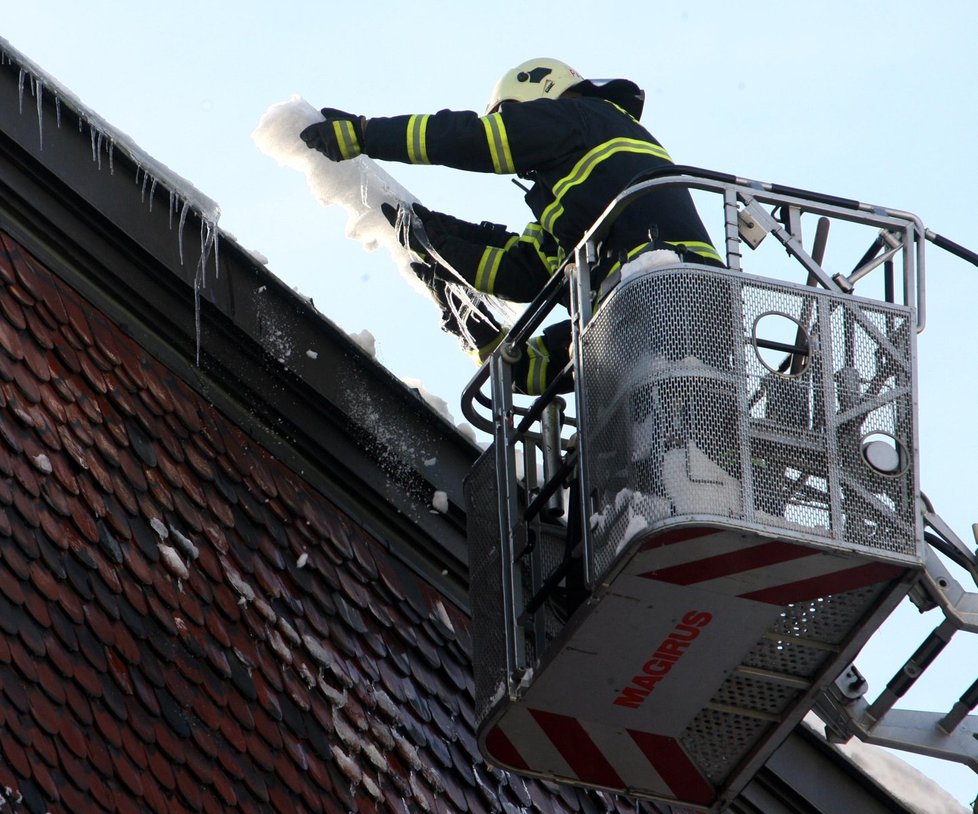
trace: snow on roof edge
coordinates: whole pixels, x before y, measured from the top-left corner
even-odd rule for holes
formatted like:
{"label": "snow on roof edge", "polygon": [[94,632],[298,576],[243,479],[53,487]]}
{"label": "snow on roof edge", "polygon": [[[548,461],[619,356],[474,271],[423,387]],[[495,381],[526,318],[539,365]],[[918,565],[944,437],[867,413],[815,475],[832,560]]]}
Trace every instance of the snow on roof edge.
{"label": "snow on roof edge", "polygon": [[[24,79],[29,76],[37,103],[39,122],[43,139],[43,122],[41,108],[44,87],[54,92],[57,106],[64,104],[90,126],[94,138],[100,136],[109,139],[110,162],[112,149],[118,149],[135,163],[137,168],[181,198],[206,221],[215,226],[220,216],[220,208],[218,204],[199,190],[195,186],[141,149],[132,138],[120,131],[82,102],[79,97],[15,48],[4,38],[0,36],[0,66],[6,62],[17,65],[21,71],[21,113],[23,114],[23,103]],[[60,116],[56,126],[60,127]]]}

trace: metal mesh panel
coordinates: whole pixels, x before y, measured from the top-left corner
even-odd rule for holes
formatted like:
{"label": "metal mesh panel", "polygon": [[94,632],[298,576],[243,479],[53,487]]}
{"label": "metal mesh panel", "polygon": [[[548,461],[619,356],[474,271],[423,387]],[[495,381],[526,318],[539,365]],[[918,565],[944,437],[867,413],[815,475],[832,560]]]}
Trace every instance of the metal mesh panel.
{"label": "metal mesh panel", "polygon": [[680,739],[690,756],[709,780],[715,785],[721,785],[731,773],[741,758],[766,732],[771,724],[759,719],[706,708],[697,715],[684,732]]}
{"label": "metal mesh panel", "polygon": [[800,603],[784,606],[778,620],[771,626],[770,633],[788,638],[799,638],[826,644],[838,644],[851,632],[854,621],[862,617],[882,592],[887,588],[887,584],[879,584],[847,592],[831,595],[804,603]]}
{"label": "metal mesh panel", "polygon": [[810,677],[820,670],[832,652],[826,650],[805,645],[786,637],[779,637],[775,639],[762,639],[744,659],[744,666],[780,672],[797,677]]}
{"label": "metal mesh panel", "polygon": [[766,714],[778,714],[783,712],[797,695],[799,691],[784,685],[743,675],[733,674],[725,681],[712,700],[713,704],[733,706]]}
{"label": "metal mesh panel", "polygon": [[[751,676],[733,673],[710,699],[710,704],[727,709],[703,709],[687,727],[682,736],[682,741],[702,770],[715,783],[723,782],[749,747],[775,725],[777,717],[787,712],[800,691],[778,683]],[[835,654],[835,648],[851,631],[854,624],[868,613],[887,586],[879,585],[824,597],[808,603],[785,606],[765,637],[758,642],[744,661],[744,666],[764,669],[814,681]],[[775,720],[764,720],[757,715],[775,716]]]}
{"label": "metal mesh panel", "polygon": [[[528,591],[526,595],[528,597],[536,593],[544,579],[555,571],[564,559],[566,548],[566,535],[563,528],[549,530],[543,526],[538,525],[533,530],[538,539],[535,553],[536,563],[535,579],[532,592]],[[535,621],[540,627],[540,632],[543,637],[541,648],[559,635],[566,622],[566,613],[561,609],[560,613],[556,613],[554,604],[548,601],[537,611]],[[528,652],[537,646],[537,642],[534,636],[526,635]],[[528,656],[528,664],[533,662]],[[562,603],[558,602],[557,605],[562,608]]]}
{"label": "metal mesh panel", "polygon": [[487,713],[494,698],[506,683],[505,623],[504,619],[499,535],[498,500],[494,454],[491,447],[476,463],[465,482],[470,578],[470,600],[472,605],[476,716],[480,722]]}
{"label": "metal mesh panel", "polygon": [[[912,382],[912,320],[908,309],[732,273],[685,268],[659,270],[623,282],[596,314],[583,336],[582,414],[593,506],[595,572],[601,575],[637,532],[674,516],[693,515],[801,538],[833,548],[915,556],[919,546],[915,507],[916,481]],[[869,458],[865,448],[875,438],[880,456]]]}

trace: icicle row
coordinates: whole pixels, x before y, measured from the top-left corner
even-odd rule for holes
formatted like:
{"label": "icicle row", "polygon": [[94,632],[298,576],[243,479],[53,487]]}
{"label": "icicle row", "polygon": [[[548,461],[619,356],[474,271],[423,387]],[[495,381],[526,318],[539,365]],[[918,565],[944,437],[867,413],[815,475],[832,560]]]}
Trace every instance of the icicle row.
{"label": "icicle row", "polygon": [[117,143],[136,165],[135,183],[140,189],[140,201],[145,205],[148,197],[148,211],[152,212],[157,186],[161,181],[169,192],[168,226],[172,232],[177,213],[177,237],[179,263],[184,266],[183,236],[188,215],[192,209],[201,219],[200,245],[201,253],[194,276],[195,318],[197,337],[197,363],[199,364],[201,351],[200,294],[206,285],[206,268],[213,252],[216,279],[220,276],[218,219],[220,210],[214,203],[199,195],[191,186],[185,195],[178,182],[172,183],[167,179],[165,167],[160,166],[161,175],[151,170],[155,162],[123,137],[117,141],[116,134],[94,114],[90,114],[80,103],[75,106],[70,93],[63,93],[55,83],[48,83],[25,61],[0,48],[0,65],[16,65],[18,69],[18,99],[19,113],[23,116],[25,91],[28,81],[35,100],[39,137],[39,150],[44,150],[44,90],[47,83],[53,92],[57,129],[62,127],[62,100],[77,114],[79,134],[83,135],[86,124],[89,129],[92,159],[98,170],[102,170],[103,149],[107,157],[109,174],[114,175],[114,160]]}

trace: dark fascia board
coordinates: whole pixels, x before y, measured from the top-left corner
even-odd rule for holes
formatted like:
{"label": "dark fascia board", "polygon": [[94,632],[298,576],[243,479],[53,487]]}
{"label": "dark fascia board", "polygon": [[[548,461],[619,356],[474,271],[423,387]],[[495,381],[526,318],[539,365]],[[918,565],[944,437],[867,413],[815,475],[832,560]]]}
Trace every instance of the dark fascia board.
{"label": "dark fascia board", "polygon": [[[171,174],[50,83],[35,67],[0,40],[0,225],[21,240],[31,252],[287,464],[365,526],[406,561],[466,605],[468,583],[462,481],[480,450],[333,324],[215,226],[215,208],[193,188]],[[430,511],[435,490],[444,491],[450,505],[446,514]],[[284,355],[284,342],[300,351]]]}
{"label": "dark fascia board", "polygon": [[913,814],[913,809],[895,796],[878,781],[869,775],[805,723],[800,723],[730,807],[731,814],[763,811],[767,814],[794,814],[798,812],[859,812],[863,814]]}

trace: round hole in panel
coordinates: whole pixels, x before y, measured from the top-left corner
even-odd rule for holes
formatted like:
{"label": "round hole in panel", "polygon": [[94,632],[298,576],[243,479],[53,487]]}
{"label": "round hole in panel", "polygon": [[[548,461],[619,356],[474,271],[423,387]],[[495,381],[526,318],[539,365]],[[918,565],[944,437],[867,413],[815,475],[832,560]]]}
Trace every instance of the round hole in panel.
{"label": "round hole in panel", "polygon": [[808,369],[811,358],[811,344],[809,334],[797,319],[785,313],[774,311],[768,311],[759,315],[754,322],[752,333],[752,344],[759,360],[766,368],[775,374],[791,378],[799,377]]}

